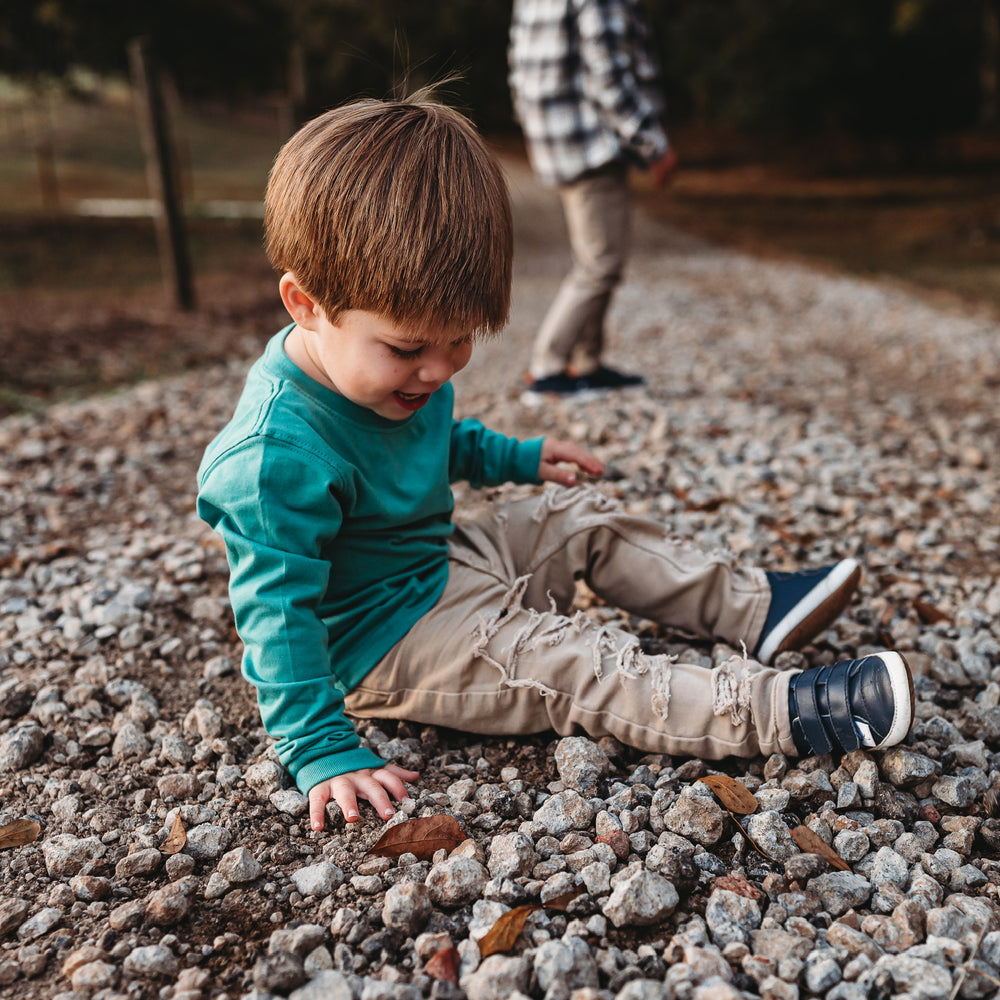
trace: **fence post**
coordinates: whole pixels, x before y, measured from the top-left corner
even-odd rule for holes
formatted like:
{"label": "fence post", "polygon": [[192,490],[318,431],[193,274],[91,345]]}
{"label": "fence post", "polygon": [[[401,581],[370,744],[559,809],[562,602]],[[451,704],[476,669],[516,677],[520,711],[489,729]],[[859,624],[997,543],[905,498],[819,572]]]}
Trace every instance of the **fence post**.
{"label": "fence post", "polygon": [[59,194],[53,144],[50,136],[46,135],[38,140],[35,145],[36,163],[43,210],[54,214],[58,212],[59,206]]}
{"label": "fence post", "polygon": [[156,220],[162,266],[171,286],[178,306],[186,310],[194,308],[194,293],[175,160],[157,64],[146,38],[138,38],[129,43],[128,50],[132,80],[137,96],[150,186],[159,204]]}

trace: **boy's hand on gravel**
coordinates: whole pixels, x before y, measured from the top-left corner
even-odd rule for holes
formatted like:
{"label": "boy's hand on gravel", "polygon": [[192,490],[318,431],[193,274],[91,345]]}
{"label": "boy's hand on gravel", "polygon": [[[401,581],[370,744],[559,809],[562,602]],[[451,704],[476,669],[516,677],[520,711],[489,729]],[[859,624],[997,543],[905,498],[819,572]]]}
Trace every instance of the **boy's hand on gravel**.
{"label": "boy's hand on gravel", "polygon": [[[602,475],[604,471],[604,464],[586,449],[574,443],[554,438],[546,438],[543,443],[538,475],[542,481],[554,482],[566,486],[576,485],[581,479],[579,471],[594,476]],[[567,466],[577,466],[576,470]]]}
{"label": "boy's hand on gravel", "polygon": [[315,831],[323,830],[325,823],[325,812],[328,801],[332,798],[340,808],[347,822],[352,823],[359,819],[358,797],[369,801],[384,821],[390,819],[395,811],[390,800],[390,794],[399,802],[409,795],[404,783],[419,780],[419,772],[410,771],[390,763],[381,768],[360,770],[346,773],[321,782],[311,788],[308,793],[311,828]]}

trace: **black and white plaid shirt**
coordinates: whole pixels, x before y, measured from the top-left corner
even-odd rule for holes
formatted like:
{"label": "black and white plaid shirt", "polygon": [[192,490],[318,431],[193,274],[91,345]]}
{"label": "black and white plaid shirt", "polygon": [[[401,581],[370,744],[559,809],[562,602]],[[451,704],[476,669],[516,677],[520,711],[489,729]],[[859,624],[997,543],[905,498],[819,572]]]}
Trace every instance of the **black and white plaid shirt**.
{"label": "black and white plaid shirt", "polygon": [[510,81],[515,111],[525,136],[532,165],[541,181],[551,184],[566,184],[593,170],[619,160],[645,167],[664,155],[670,146],[662,123],[663,105],[649,31],[639,0],[514,0],[509,49]]}

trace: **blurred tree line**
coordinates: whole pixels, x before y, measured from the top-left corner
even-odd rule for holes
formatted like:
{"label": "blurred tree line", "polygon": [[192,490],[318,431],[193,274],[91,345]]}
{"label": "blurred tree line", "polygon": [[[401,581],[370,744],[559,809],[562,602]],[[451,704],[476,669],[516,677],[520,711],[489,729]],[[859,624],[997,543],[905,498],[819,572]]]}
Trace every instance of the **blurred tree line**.
{"label": "blurred tree line", "polygon": [[[942,134],[997,127],[1000,0],[646,0],[659,46],[671,123],[723,127],[780,140],[836,135],[892,143],[903,156],[916,157]],[[299,120],[352,96],[398,93],[454,73],[462,78],[448,87],[450,99],[468,110],[484,129],[496,132],[513,129],[506,77],[506,49],[511,0],[439,0],[430,4],[401,0],[174,0],[142,4],[129,0],[26,0],[5,4],[0,17],[0,72],[27,80],[62,76],[79,65],[101,72],[127,72],[126,46],[133,37],[147,36],[185,98],[243,101],[281,93],[291,100]]]}

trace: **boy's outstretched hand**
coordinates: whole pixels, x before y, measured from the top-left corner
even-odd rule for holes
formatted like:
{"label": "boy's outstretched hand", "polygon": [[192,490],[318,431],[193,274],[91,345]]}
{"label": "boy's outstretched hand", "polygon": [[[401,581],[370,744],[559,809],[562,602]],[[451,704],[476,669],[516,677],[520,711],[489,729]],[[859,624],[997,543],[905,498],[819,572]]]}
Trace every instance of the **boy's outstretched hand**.
{"label": "boy's outstretched hand", "polygon": [[404,781],[412,782],[419,779],[419,773],[407,770],[390,763],[381,768],[360,770],[349,772],[321,782],[311,788],[308,793],[311,829],[317,831],[324,829],[326,805],[332,798],[341,809],[347,822],[352,823],[359,819],[358,802],[359,797],[370,802],[384,821],[390,819],[395,811],[390,800],[390,793],[398,802],[409,796]]}
{"label": "boy's outstretched hand", "polygon": [[566,486],[576,485],[580,478],[577,470],[567,466],[574,465],[579,469],[595,477],[604,473],[604,464],[586,449],[574,443],[558,439],[546,438],[543,442],[538,475],[541,480],[553,482]]}

